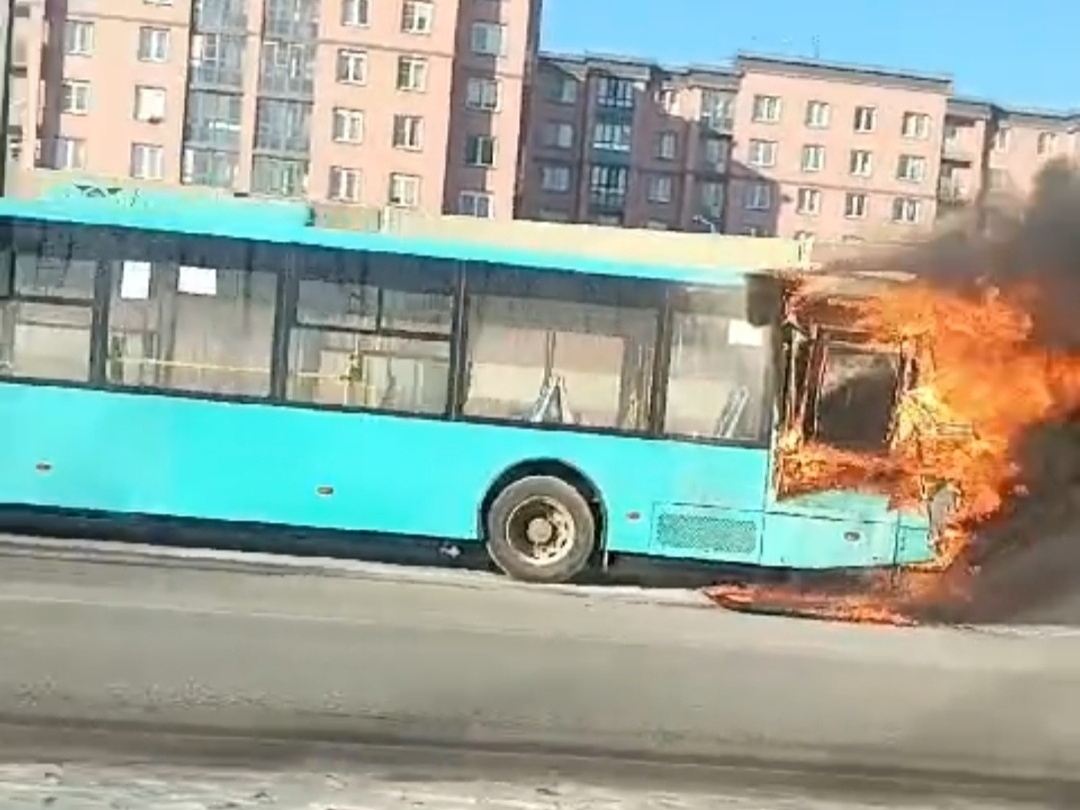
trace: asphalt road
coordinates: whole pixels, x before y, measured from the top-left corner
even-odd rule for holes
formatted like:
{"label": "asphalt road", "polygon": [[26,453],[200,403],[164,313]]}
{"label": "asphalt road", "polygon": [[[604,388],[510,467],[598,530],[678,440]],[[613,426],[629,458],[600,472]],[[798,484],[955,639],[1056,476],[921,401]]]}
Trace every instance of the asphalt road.
{"label": "asphalt road", "polygon": [[530,588],[488,576],[439,574],[393,576],[360,567],[332,577],[272,566],[146,561],[130,554],[32,554],[0,550],[0,718],[3,722],[247,736],[296,741],[425,745],[523,754],[538,750],[568,756],[635,757],[647,761],[814,769],[866,775],[899,769],[987,783],[999,778],[1077,779],[1080,769],[1080,648],[1076,632],[1049,628],[961,630],[861,627],[729,614],[685,595],[619,590]]}

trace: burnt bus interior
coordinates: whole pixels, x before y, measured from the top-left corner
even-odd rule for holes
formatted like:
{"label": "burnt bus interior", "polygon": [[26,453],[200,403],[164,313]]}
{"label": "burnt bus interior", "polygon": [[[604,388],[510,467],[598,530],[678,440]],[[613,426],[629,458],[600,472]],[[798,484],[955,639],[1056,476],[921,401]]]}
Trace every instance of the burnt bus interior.
{"label": "burnt bus interior", "polygon": [[918,361],[902,343],[884,345],[873,336],[829,321],[829,309],[825,307],[818,312],[811,310],[798,318],[790,316],[785,320],[784,360],[785,375],[781,393],[781,412],[785,428],[805,440],[855,452],[879,453],[885,451],[892,442],[897,407],[906,391],[915,384]]}

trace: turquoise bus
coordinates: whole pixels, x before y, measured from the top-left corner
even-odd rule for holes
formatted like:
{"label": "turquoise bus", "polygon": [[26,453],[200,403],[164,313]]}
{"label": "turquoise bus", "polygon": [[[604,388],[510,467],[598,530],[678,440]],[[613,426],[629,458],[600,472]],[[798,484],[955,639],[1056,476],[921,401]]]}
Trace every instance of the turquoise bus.
{"label": "turquoise bus", "polygon": [[[0,416],[9,428],[0,459],[0,504],[11,507],[337,530],[363,535],[483,545],[500,570],[525,582],[564,582],[620,554],[786,569],[883,569],[932,560],[935,548],[928,511],[898,512],[877,495],[839,491],[783,499],[776,494],[775,443],[808,385],[828,378],[828,369],[795,372],[776,279],[725,268],[707,270],[602,261],[315,226],[306,206],[245,203],[155,206],[81,198],[0,199]],[[853,348],[839,339],[812,356],[844,358]]]}

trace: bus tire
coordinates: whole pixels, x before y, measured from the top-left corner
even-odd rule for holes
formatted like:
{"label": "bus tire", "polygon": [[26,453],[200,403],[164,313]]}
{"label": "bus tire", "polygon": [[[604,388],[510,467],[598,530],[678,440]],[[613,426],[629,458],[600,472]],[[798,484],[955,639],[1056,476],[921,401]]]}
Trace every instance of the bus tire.
{"label": "bus tire", "polygon": [[568,582],[582,572],[589,563],[597,544],[596,523],[590,505],[578,490],[562,479],[550,476],[529,476],[510,483],[496,496],[487,513],[485,521],[487,552],[497,567],[516,580],[535,583],[555,584]]}

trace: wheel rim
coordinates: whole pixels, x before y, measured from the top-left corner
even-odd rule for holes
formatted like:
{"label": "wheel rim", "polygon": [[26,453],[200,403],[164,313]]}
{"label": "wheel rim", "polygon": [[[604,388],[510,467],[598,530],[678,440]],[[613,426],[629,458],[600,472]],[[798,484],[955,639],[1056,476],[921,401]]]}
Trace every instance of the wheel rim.
{"label": "wheel rim", "polygon": [[542,496],[533,496],[518,504],[507,516],[504,527],[504,534],[512,551],[528,564],[539,567],[553,565],[566,559],[574,548],[576,537],[576,524],[570,511],[566,506],[554,499]]}

